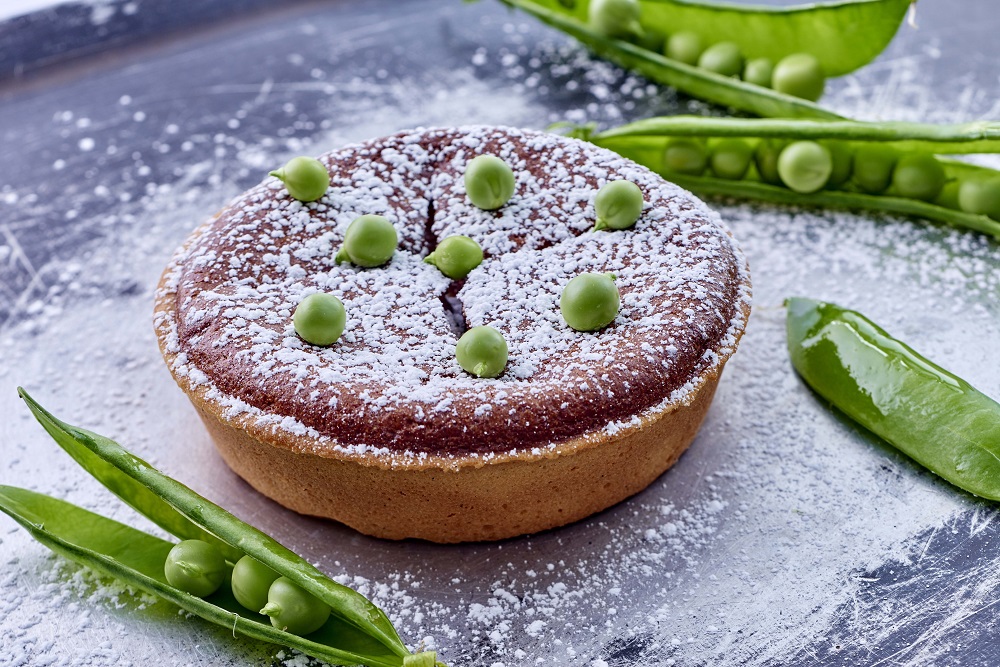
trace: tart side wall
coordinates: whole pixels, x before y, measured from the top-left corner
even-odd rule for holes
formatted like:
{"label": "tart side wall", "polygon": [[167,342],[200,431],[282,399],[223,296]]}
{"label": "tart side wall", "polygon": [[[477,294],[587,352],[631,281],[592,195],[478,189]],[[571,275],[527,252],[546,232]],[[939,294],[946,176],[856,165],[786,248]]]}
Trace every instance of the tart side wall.
{"label": "tart side wall", "polygon": [[226,464],[253,487],[285,507],[300,513],[334,519],[368,535],[390,539],[417,538],[440,543],[496,540],[537,532],[574,522],[607,508],[643,490],[674,463],[692,442],[712,401],[720,374],[708,375],[689,404],[667,407],[662,413],[645,417],[642,427],[566,449],[555,455],[525,455],[508,460],[452,469],[421,465],[388,468],[339,458],[329,458],[266,444],[227,423],[211,405],[190,397]]}

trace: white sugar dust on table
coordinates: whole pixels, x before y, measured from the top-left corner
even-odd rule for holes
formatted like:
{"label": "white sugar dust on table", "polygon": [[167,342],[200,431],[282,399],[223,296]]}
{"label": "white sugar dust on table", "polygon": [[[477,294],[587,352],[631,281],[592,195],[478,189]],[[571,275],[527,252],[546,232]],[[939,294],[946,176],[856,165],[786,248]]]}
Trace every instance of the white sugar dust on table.
{"label": "white sugar dust on table", "polygon": [[[242,189],[232,174],[265,172],[297,152],[311,154],[417,125],[496,123],[540,128],[555,120],[617,122],[628,117],[633,101],[655,97],[666,106],[677,97],[583,55],[576,47],[549,49],[520,45],[513,38],[505,52],[480,50],[463,69],[441,74],[439,82],[337,80],[340,116],[354,122],[317,123],[315,138],[247,143],[234,127],[211,139],[225,155],[185,165],[185,177],[151,185],[139,200],[117,201],[115,175],[99,176],[88,196],[114,210],[114,220],[96,215],[83,225],[114,227],[114,234],[83,243],[73,260],[32,267],[47,288],[14,302],[17,315],[0,333],[0,373],[3,440],[15,442],[2,465],[4,479],[44,479],[43,490],[136,525],[134,518],[59,456],[31,426],[11,387],[23,382],[72,422],[113,437],[170,474],[272,534],[384,608],[410,641],[437,649],[450,665],[739,665],[806,664],[808,656],[888,642],[894,625],[932,621],[925,639],[900,653],[900,663],[935,666],[961,643],[979,639],[950,633],[967,616],[991,602],[1000,578],[1000,556],[988,553],[961,571],[963,596],[926,597],[902,610],[871,594],[871,582],[890,571],[900,586],[948,585],[953,564],[924,557],[939,533],[974,542],[993,518],[991,509],[943,484],[826,409],[794,376],[785,351],[783,298],[796,294],[829,300],[865,313],[920,351],[994,397],[1000,397],[994,342],[1000,337],[995,299],[1000,281],[995,247],[976,235],[864,213],[804,211],[713,201],[750,259],[756,307],[739,353],[732,359],[702,433],[675,469],[642,494],[588,521],[542,535],[495,544],[449,547],[368,540],[339,527],[281,512],[236,480],[215,457],[207,437],[160,361],[151,324],[152,293],[171,252],[196,225]],[[184,657],[161,664],[188,664],[207,654],[219,664],[309,664],[307,659],[273,647],[264,656],[212,628],[79,572],[5,524],[0,543],[7,565],[0,578],[0,655],[31,655],[30,664],[116,665],[161,660],[163,646],[177,646]],[[830,100],[839,112],[868,117],[966,120],[969,107],[951,110],[934,105],[912,75],[924,56],[883,64],[896,87],[890,92],[853,76]],[[51,123],[68,131],[75,151],[55,158],[52,169],[77,168],[95,150],[90,128],[72,113]],[[577,80],[578,109],[555,118],[532,91]],[[46,205],[25,192],[3,191],[5,206],[24,216]],[[196,138],[164,126],[164,139],[142,150],[180,152]],[[0,262],[23,262],[16,240],[0,235]],[[143,613],[142,628],[156,639],[147,645],[123,640]],[[147,122],[141,104],[122,102],[123,123]],[[59,643],[69,636],[77,648],[68,656]]]}

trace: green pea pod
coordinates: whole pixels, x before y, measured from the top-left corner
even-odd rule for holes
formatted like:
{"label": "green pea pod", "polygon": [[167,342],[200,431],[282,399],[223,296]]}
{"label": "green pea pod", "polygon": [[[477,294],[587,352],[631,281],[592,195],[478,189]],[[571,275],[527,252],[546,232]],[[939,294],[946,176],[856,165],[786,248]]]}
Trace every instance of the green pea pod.
{"label": "green pea pod", "polygon": [[[1000,238],[1000,223],[986,216],[964,212],[940,202],[928,202],[900,197],[891,190],[882,195],[872,195],[847,186],[838,190],[823,190],[806,194],[763,182],[756,173],[740,181],[682,174],[667,170],[664,161],[666,146],[672,137],[739,137],[747,139],[818,140],[837,140],[853,147],[873,142],[891,146],[902,152],[941,152],[954,154],[1000,152],[1000,123],[981,122],[947,126],[910,123],[870,123],[843,120],[833,121],[717,118],[681,116],[642,120],[596,134],[587,126],[574,128],[569,134],[583,138],[646,166],[673,182],[701,196],[725,196],[792,205],[872,210],[927,219]],[[1000,174],[997,170],[943,158],[940,162],[948,181],[999,178]]]}
{"label": "green pea pod", "polygon": [[620,39],[607,37],[589,27],[586,22],[572,15],[558,5],[547,7],[532,0],[500,0],[508,5],[523,10],[549,25],[575,38],[601,56],[625,68],[633,70],[652,80],[671,86],[690,95],[710,102],[767,117],[837,119],[842,117],[811,102],[680,62]]}
{"label": "green pea pod", "polygon": [[335,616],[371,637],[401,659],[410,655],[386,615],[362,595],[327,578],[309,563],[257,529],[243,522],[175,480],[163,474],[110,439],[72,426],[58,420],[20,388],[19,393],[41,425],[83,468],[143,515],[180,539],[209,539],[223,546],[231,563],[246,553],[293,581],[302,588],[328,604]]}
{"label": "green pea pod", "polygon": [[[670,34],[683,31],[696,33],[706,45],[726,41],[736,43],[748,59],[766,57],[776,62],[791,53],[810,53],[819,60],[827,76],[840,76],[856,70],[874,60],[888,45],[898,30],[913,0],[847,0],[782,7],[688,0],[640,0],[640,22],[645,29]],[[533,4],[586,23],[590,2],[586,0],[533,0]]]}
{"label": "green pea pod", "polygon": [[1000,405],[954,375],[927,360],[858,313],[828,303],[794,297],[786,302],[788,347],[793,366],[803,379],[818,393],[851,418],[942,478],[973,494],[1000,501]]}
{"label": "green pea pod", "polygon": [[163,573],[163,563],[174,544],[66,502],[36,492],[9,486],[0,486],[0,509],[24,527],[35,539],[61,555],[172,603],[204,619],[248,637],[294,648],[314,657],[337,664],[364,664],[373,667],[400,667],[421,664],[408,661],[376,640],[340,618],[332,616],[321,629],[305,638],[277,630],[263,615],[253,615],[238,603],[227,586],[204,599],[176,589],[167,583]]}
{"label": "green pea pod", "polygon": [[724,41],[735,42],[747,58],[767,57],[775,62],[792,53],[809,53],[818,59],[827,77],[840,76],[854,71],[874,60],[888,45],[899,29],[912,0],[851,0],[784,7],[774,7],[698,2],[691,0],[643,0],[641,4],[643,25],[661,26],[664,31],[685,31],[697,33],[707,44]]}

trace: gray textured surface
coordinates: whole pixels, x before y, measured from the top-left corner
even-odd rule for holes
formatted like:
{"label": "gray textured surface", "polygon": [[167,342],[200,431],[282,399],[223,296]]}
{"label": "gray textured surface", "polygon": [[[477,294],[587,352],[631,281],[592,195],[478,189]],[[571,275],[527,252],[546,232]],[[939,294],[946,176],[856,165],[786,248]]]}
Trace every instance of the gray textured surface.
{"label": "gray textured surface", "polygon": [[[63,418],[107,434],[339,577],[349,577],[397,619],[405,639],[438,647],[450,664],[771,665],[996,665],[1000,651],[992,640],[999,583],[995,505],[975,500],[939,482],[825,409],[791,372],[784,353],[782,298],[794,292],[857,308],[990,395],[999,397],[997,244],[975,236],[862,213],[807,212],[716,202],[751,258],[757,306],[741,350],[730,364],[704,429],[678,466],[638,497],[587,521],[546,534],[489,545],[450,547],[373,540],[331,523],[295,516],[257,495],[226,469],[160,361],[150,323],[152,292],[167,257],[195,225],[284,159],[412,126],[489,122],[540,128],[562,118],[614,124],[622,119],[704,108],[585,57],[561,37],[492,3],[365,0],[301,5],[114,51],[0,85],[0,482],[38,489],[146,528],[69,461],[31,420],[13,390],[20,383]],[[161,603],[148,605],[57,560],[5,517],[0,522],[0,665],[270,664],[288,659],[279,649],[238,639]],[[877,64],[835,83],[827,102],[855,117],[947,121],[998,116],[993,1],[921,2],[920,31],[905,30]]]}

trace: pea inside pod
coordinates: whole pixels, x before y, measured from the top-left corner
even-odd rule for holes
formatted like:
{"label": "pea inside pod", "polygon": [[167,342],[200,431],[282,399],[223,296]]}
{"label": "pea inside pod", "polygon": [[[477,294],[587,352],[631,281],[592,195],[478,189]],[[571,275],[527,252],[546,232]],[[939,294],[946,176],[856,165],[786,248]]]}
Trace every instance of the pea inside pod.
{"label": "pea inside pod", "polygon": [[229,569],[220,550],[212,544],[201,540],[192,539],[183,541],[174,546],[167,556],[164,566],[164,573],[168,583],[179,589],[200,597],[207,597],[220,588]]}
{"label": "pea inside pod", "polygon": [[301,636],[313,633],[326,623],[331,613],[330,607],[320,600],[303,590],[287,577],[277,577],[268,588],[267,603],[258,611],[270,617],[273,626],[286,632]]}
{"label": "pea inside pod", "polygon": [[258,612],[268,603],[268,592],[272,583],[280,576],[275,571],[250,556],[243,556],[234,566],[231,582],[232,591],[237,601],[247,609]]}
{"label": "pea inside pod", "polygon": [[589,4],[589,23],[602,34],[611,37],[620,37],[641,36],[645,33],[639,22],[640,16],[640,6],[638,0],[592,0]]}

